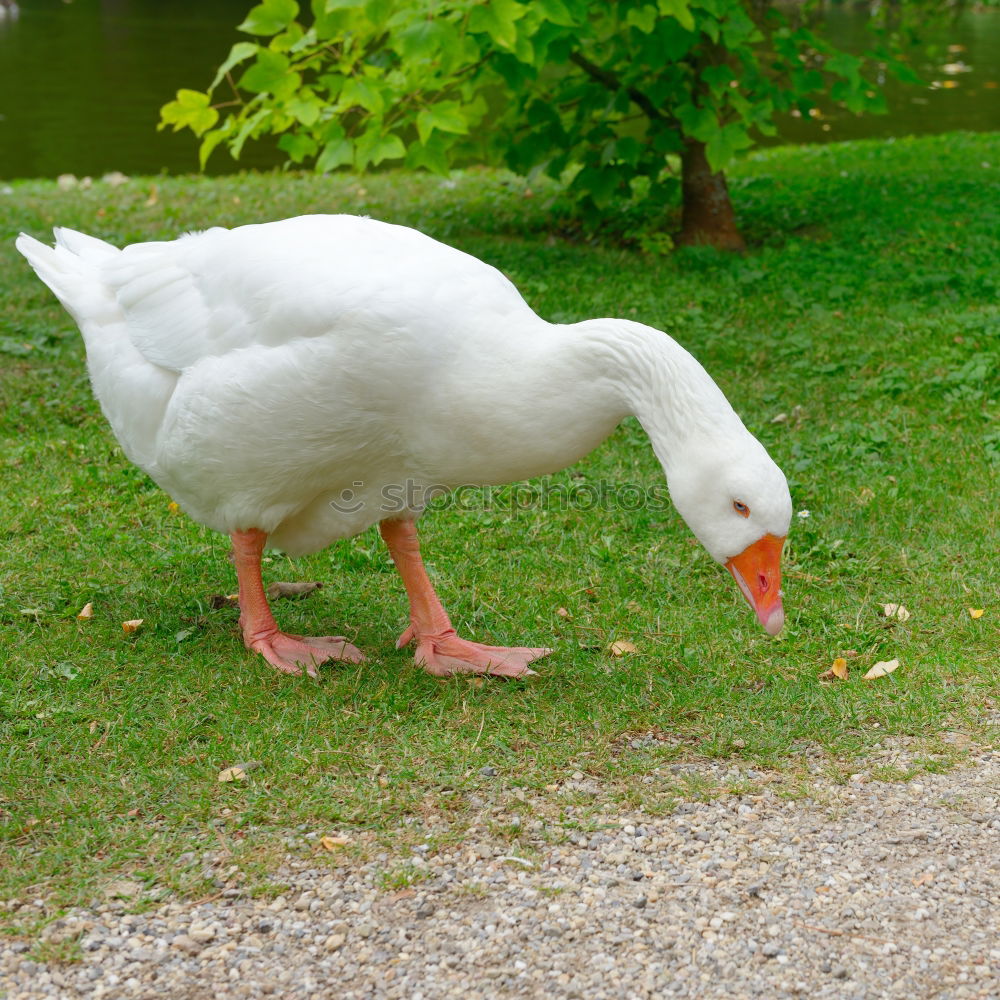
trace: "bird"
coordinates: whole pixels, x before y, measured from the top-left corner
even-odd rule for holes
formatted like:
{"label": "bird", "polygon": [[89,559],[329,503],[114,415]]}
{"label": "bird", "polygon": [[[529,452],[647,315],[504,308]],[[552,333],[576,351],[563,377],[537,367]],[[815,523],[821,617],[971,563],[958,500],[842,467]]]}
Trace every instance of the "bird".
{"label": "bird", "polygon": [[297,557],[377,525],[409,598],[409,621],[396,646],[415,645],[415,663],[437,677],[468,673],[524,678],[551,648],[490,646],[457,634],[425,571],[416,523],[435,494],[465,486],[496,486],[556,472],[593,451],[628,415],[638,418],[662,467],[673,504],[712,558],[727,568],[766,632],[777,636],[784,623],[780,562],[793,511],[786,478],[701,364],[668,334],[635,321],[609,317],[556,324],[539,317],[499,269],[414,229],[362,216],[318,214],[190,233],[171,241],[137,243],[122,248],[66,228],[54,229],[54,247],[22,233],[15,245],[77,323],[83,335],[92,389],[126,457],[150,476],[192,519],[232,538],[243,643],[282,673],[314,675],[325,660],[363,661],[363,653],[343,636],[304,637],[279,630],[263,588],[261,560],[266,546]]}

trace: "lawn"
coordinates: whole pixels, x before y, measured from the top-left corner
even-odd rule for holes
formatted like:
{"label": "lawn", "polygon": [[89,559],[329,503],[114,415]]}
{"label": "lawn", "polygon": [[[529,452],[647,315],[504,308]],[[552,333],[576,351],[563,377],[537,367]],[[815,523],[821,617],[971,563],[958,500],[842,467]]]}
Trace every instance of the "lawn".
{"label": "lawn", "polygon": [[[732,170],[732,190],[751,250],[741,257],[693,250],[666,257],[574,235],[556,193],[490,172],[468,171],[447,182],[423,176],[152,178],[66,190],[39,180],[0,188],[0,661],[0,897],[50,895],[60,904],[94,899],[109,880],[126,874],[157,894],[215,892],[213,879],[176,859],[223,844],[227,863],[261,892],[279,850],[317,853],[314,834],[372,832],[388,843],[453,836],[477,821],[521,852],[524,837],[557,836],[606,808],[667,809],[681,795],[726,792],[689,786],[667,764],[699,757],[732,757],[797,775],[806,751],[847,780],[888,735],[912,738],[920,768],[945,768],[959,759],[954,733],[981,743],[995,740],[1000,642],[1000,423],[1000,135],[956,135],[928,139],[761,151]],[[236,588],[226,540],[175,513],[167,496],[122,457],[89,391],[81,341],[69,318],[13,249],[12,236],[67,225],[118,242],[171,238],[186,230],[318,211],[347,211],[414,225],[502,268],[542,316],[560,321],[619,314],[666,330],[698,356],[789,477],[796,513],[786,554],[786,630],[775,640],[761,630],[728,575],[703,552],[672,509],[584,510],[581,505],[491,503],[432,512],[422,524],[427,565],[460,633],[482,641],[555,647],[529,682],[434,681],[393,645],[406,620],[406,595],[374,530],[297,562],[273,553],[267,580],[321,580],[327,586],[305,599],[280,601],[275,614],[289,632],[348,634],[370,656],[366,664],[325,666],[320,682],[277,675],[240,644],[235,609],[211,600]],[[592,456],[542,486],[659,485],[663,478],[640,427],[629,420]],[[601,781],[603,795],[586,802],[562,784],[577,770]],[[532,822],[489,826],[482,806],[500,800]],[[821,684],[817,676],[841,655],[851,664],[848,681]],[[888,658],[901,661],[891,677],[863,682],[865,669]],[[245,781],[218,782],[223,767],[256,761]],[[905,604],[909,620],[886,619],[886,602]],[[122,622],[142,618],[143,628],[126,636]],[[22,912],[7,930],[28,930]],[[636,651],[610,655],[620,639]]]}

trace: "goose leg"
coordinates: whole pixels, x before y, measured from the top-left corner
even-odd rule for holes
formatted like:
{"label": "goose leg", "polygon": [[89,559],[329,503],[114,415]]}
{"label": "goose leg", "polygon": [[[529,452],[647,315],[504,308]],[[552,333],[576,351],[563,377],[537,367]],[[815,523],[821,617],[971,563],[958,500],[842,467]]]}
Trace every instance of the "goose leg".
{"label": "goose leg", "polygon": [[343,637],[328,636],[315,638],[286,634],[278,629],[264,591],[261,572],[261,558],[267,536],[264,532],[253,529],[248,531],[231,533],[233,551],[239,587],[240,621],[245,645],[259,653],[274,667],[284,673],[299,675],[304,667],[310,676],[317,676],[316,666],[331,659],[359,662],[364,659],[363,654]]}
{"label": "goose leg", "polygon": [[459,673],[473,673],[509,677],[521,677],[534,674],[526,664],[550,653],[550,648],[496,647],[472,642],[458,637],[427,575],[420,555],[416,524],[411,520],[390,520],[379,523],[380,531],[405,586],[410,602],[410,625],[397,640],[397,648],[416,642],[415,662],[435,676],[448,676]]}

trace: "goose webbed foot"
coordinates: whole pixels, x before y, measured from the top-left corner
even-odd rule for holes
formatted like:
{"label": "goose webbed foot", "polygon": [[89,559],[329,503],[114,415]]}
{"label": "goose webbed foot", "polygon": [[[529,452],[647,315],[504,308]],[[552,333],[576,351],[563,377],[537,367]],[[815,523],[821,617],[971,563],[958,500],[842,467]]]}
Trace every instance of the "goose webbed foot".
{"label": "goose webbed foot", "polygon": [[397,648],[416,642],[415,663],[434,676],[445,677],[461,674],[476,674],[509,678],[519,678],[537,675],[527,666],[530,662],[548,655],[553,650],[545,648],[491,646],[461,639],[452,628],[436,634],[417,634],[412,624],[397,640]]}
{"label": "goose webbed foot", "polygon": [[343,636],[306,637],[276,631],[263,637],[245,634],[245,645],[259,653],[274,667],[282,673],[299,675],[305,670],[310,676],[317,677],[317,667],[324,662],[331,660],[340,660],[355,663],[364,661],[364,655]]}

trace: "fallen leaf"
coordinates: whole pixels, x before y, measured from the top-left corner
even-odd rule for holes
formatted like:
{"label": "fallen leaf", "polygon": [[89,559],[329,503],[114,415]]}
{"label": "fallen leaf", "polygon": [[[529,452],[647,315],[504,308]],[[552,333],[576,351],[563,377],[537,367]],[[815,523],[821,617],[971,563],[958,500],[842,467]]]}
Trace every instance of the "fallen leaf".
{"label": "fallen leaf", "polygon": [[143,624],[144,620],[142,619],[136,619],[123,622],[122,627],[125,634],[131,634],[136,632]]}
{"label": "fallen leaf", "polygon": [[267,587],[266,594],[269,600],[275,600],[285,598],[306,596],[324,585],[320,582],[275,582]]}
{"label": "fallen leaf", "polygon": [[158,194],[158,188],[155,184],[151,186],[148,197],[145,203],[145,207],[152,207],[156,205],[159,199]]}
{"label": "fallen leaf", "polygon": [[81,620],[90,620],[93,616],[93,606],[91,602],[88,602],[81,610],[76,617]]}
{"label": "fallen leaf", "polygon": [[349,845],[351,842],[349,838],[344,836],[327,836],[322,837],[319,841],[319,845],[324,849],[328,851],[333,851]]}
{"label": "fallen leaf", "polygon": [[842,680],[846,680],[848,676],[848,667],[846,659],[842,657],[835,658],[830,668],[820,674],[818,679],[822,681],[828,681],[836,679]]}
{"label": "fallen leaf", "polygon": [[637,647],[631,642],[624,640],[619,640],[612,643],[609,648],[609,651],[612,656],[618,657],[637,652]]}
{"label": "fallen leaf", "polygon": [[224,607],[239,607],[239,594],[224,595],[220,594],[214,594],[209,596],[208,600],[209,604],[212,609],[218,609]]}
{"label": "fallen leaf", "polygon": [[180,511],[180,507],[178,503],[174,501],[170,501],[168,504],[168,509],[171,514],[178,514]]}
{"label": "fallen leaf", "polygon": [[569,617],[570,613],[565,607],[561,607],[557,609],[556,614],[561,617],[565,618]]}
{"label": "fallen leaf", "polygon": [[912,879],[913,885],[917,887],[932,882],[935,876],[934,872],[928,871],[916,878]]}
{"label": "fallen leaf", "polygon": [[247,773],[261,766],[261,761],[248,761],[246,762],[240,762],[220,771],[217,780],[222,783],[236,781],[242,781],[246,780]]}
{"label": "fallen leaf", "polygon": [[969,614],[972,619],[978,619],[982,617],[984,613],[984,609],[977,609],[969,608],[968,611]]}
{"label": "fallen leaf", "polygon": [[906,621],[912,616],[906,607],[900,604],[894,603],[889,603],[884,606],[884,615],[888,618],[894,618],[902,622]]}
{"label": "fallen leaf", "polygon": [[864,675],[863,680],[869,680],[876,679],[887,675],[893,672],[899,667],[900,663],[898,659],[894,659],[889,661],[879,661]]}

